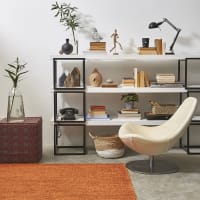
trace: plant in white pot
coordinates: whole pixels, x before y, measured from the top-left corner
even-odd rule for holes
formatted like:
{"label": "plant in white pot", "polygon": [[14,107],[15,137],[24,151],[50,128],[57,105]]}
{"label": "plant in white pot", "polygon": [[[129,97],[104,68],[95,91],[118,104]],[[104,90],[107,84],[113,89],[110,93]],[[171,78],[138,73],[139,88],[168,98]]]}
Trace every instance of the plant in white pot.
{"label": "plant in white pot", "polygon": [[[80,27],[80,24],[78,14],[78,8],[73,6],[72,7],[70,3],[65,3],[59,4],[57,1],[54,5],[53,3],[52,6],[51,10],[55,10],[56,12],[55,17],[59,17],[61,19],[59,20],[65,27],[66,25],[66,30],[67,30],[71,29],[72,33],[74,46],[76,51],[76,54],[78,54],[78,41],[76,38],[75,33],[76,29]],[[60,53],[70,54],[72,52],[71,49],[68,44],[69,44],[69,40],[67,37],[66,42],[67,43],[63,45],[61,50]],[[73,51],[73,46],[72,49]]]}
{"label": "plant in white pot", "polygon": [[137,102],[138,100],[138,95],[135,93],[128,93],[130,94],[125,94],[121,96],[121,99],[124,103],[125,108],[128,109],[132,109],[134,106],[134,102]]}
{"label": "plant in white pot", "polygon": [[21,64],[19,60],[19,58],[17,58],[12,64],[8,64],[9,68],[5,69],[5,71],[9,74],[5,76],[9,78],[10,78],[13,84],[13,85],[10,91],[9,90],[8,99],[7,116],[7,120],[8,122],[15,121],[23,121],[25,116],[23,101],[23,98],[21,93],[18,87],[18,83],[22,80],[22,76],[29,71],[24,70],[27,63]]}

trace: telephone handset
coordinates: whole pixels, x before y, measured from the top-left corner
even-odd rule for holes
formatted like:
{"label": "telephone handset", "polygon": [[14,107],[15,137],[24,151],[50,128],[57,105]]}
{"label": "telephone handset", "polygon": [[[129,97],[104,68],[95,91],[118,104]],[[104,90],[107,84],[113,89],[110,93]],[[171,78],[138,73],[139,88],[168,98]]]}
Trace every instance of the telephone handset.
{"label": "telephone handset", "polygon": [[63,108],[59,110],[60,114],[62,115],[61,119],[64,120],[75,120],[75,114],[78,114],[78,109],[69,107],[67,108]]}

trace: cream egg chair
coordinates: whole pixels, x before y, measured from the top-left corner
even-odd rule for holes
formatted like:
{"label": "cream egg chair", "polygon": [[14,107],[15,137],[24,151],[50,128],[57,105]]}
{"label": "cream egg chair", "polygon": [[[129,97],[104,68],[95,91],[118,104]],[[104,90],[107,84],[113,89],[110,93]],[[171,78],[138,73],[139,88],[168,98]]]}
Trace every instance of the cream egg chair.
{"label": "cream egg chair", "polygon": [[197,104],[197,99],[193,97],[187,97],[179,107],[172,117],[162,124],[158,126],[148,126],[138,125],[131,122],[124,123],[119,130],[119,136],[123,143],[129,147],[129,148],[138,153],[148,155],[150,159],[148,160],[137,160],[129,162],[126,165],[127,168],[133,171],[137,171],[137,172],[154,174],[173,173],[178,171],[178,167],[171,163],[165,162],[160,160],[154,160],[154,156],[162,154],[166,152],[173,147],[178,140],[182,137],[190,123],[193,115],[195,111]]}

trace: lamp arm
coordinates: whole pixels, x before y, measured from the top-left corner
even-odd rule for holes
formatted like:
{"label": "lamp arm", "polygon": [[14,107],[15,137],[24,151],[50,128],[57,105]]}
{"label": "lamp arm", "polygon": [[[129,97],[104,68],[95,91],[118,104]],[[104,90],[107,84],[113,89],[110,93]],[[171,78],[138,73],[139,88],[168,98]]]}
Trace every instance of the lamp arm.
{"label": "lamp arm", "polygon": [[176,41],[181,30],[182,29],[178,28],[173,24],[166,18],[163,18],[163,22],[164,22],[168,23],[171,27],[175,29],[177,32],[172,43],[170,47],[170,51],[173,52],[173,48]]}
{"label": "lamp arm", "polygon": [[163,22],[166,22],[167,23],[177,31],[181,32],[178,30],[182,30],[178,28],[173,24],[166,18],[163,18]]}
{"label": "lamp arm", "polygon": [[178,29],[174,39],[170,47],[170,51],[173,51],[173,48],[176,41],[181,30],[182,29]]}

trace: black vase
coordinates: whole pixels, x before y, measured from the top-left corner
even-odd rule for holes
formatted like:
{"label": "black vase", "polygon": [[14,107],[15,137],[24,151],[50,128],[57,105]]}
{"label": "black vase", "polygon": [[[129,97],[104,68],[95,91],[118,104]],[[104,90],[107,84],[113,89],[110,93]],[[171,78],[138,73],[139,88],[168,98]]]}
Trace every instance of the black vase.
{"label": "black vase", "polygon": [[69,39],[66,39],[66,43],[62,45],[62,47],[60,51],[60,54],[64,54],[62,53],[67,54],[71,54],[73,51],[73,46],[69,43]]}

